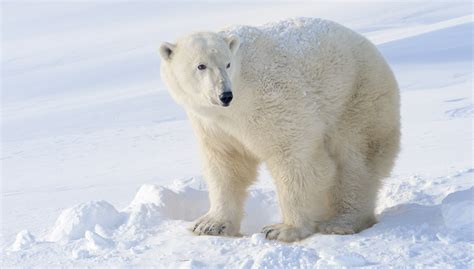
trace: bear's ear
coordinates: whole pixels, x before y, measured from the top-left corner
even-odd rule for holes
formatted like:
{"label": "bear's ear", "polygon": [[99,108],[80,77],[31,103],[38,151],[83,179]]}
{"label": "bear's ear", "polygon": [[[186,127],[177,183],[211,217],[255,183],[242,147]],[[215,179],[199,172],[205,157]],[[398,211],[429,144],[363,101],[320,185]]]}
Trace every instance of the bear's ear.
{"label": "bear's ear", "polygon": [[176,45],[166,42],[165,42],[161,44],[160,49],[160,54],[162,59],[167,61],[170,60],[174,52]]}
{"label": "bear's ear", "polygon": [[235,35],[230,35],[230,36],[226,38],[227,42],[229,46],[229,48],[234,55],[237,51],[240,45],[240,41],[238,37]]}

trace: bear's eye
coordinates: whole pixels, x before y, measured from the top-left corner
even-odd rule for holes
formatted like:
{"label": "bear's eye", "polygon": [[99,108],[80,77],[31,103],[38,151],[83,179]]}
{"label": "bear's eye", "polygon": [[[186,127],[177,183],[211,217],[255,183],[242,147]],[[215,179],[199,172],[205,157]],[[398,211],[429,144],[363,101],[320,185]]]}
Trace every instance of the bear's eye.
{"label": "bear's eye", "polygon": [[202,64],[200,64],[200,66],[199,64],[197,68],[200,70],[204,70],[208,67],[206,65]]}
{"label": "bear's eye", "polygon": [[229,62],[226,67],[227,69],[230,68],[231,64]]}

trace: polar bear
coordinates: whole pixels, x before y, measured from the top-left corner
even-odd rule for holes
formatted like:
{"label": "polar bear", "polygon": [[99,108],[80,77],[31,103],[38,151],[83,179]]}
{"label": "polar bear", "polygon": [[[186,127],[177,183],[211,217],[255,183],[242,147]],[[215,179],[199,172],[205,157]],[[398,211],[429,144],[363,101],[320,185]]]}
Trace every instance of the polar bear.
{"label": "polar bear", "polygon": [[389,175],[399,150],[400,133],[399,90],[392,71],[374,45],[362,36],[334,22],[308,18],[296,18],[256,27],[238,26],[218,32],[197,32],[179,39],[174,43],[163,43],[160,48],[161,62],[161,75],[175,101],[185,109],[200,146],[204,177],[209,187],[210,210],[198,220],[191,229],[195,234],[237,236],[239,232],[248,187],[256,180],[258,164],[265,163],[275,183],[283,223],[266,226],[262,231],[267,238],[288,242],[300,240],[314,233],[353,234],[375,224],[374,211],[377,193],[383,178]]}

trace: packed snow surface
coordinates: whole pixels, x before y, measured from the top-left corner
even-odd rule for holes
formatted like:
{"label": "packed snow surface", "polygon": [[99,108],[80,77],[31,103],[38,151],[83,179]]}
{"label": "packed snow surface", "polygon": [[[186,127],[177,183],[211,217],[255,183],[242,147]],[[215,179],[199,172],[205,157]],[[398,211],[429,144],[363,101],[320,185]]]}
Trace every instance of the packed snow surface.
{"label": "packed snow surface", "polygon": [[[1,267],[151,266],[165,268],[260,268],[399,267],[474,268],[474,180],[472,119],[474,114],[472,95],[472,76],[473,20],[471,2],[344,2],[304,4],[264,3],[163,3],[51,2],[28,3],[2,1],[2,52],[1,63],[2,95],[1,116],[2,132],[1,155],[2,168]],[[337,21],[365,35],[375,43],[392,66],[400,84],[402,101],[402,150],[395,169],[380,191],[377,207],[378,224],[358,234],[345,236],[316,234],[300,242],[289,244],[266,240],[259,231],[263,226],[280,221],[277,198],[270,176],[262,166],[259,180],[249,191],[240,238],[193,236],[188,227],[209,208],[207,187],[200,174],[197,146],[185,114],[170,98],[159,77],[158,44],[196,30],[216,30],[233,25],[265,25],[273,28],[280,24],[271,23],[289,17],[319,17]],[[299,37],[286,32],[292,42],[301,43]]]}

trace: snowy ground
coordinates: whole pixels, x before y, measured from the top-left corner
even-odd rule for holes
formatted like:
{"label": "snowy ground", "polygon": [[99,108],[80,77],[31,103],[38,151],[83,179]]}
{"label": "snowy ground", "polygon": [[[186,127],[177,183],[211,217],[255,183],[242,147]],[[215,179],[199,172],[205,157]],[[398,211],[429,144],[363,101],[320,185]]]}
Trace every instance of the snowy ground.
{"label": "snowy ground", "polygon": [[[345,266],[416,266],[472,268],[474,264],[474,193],[472,72],[473,22],[471,2],[418,2],[305,4],[235,3],[192,4],[188,3],[117,3],[97,2],[27,3],[2,1],[1,110],[2,135],[1,152],[1,248],[2,266],[146,266],[195,268],[208,267],[271,268]],[[402,90],[403,148],[395,170],[380,193],[378,205],[379,224],[354,236],[316,235],[297,243],[287,244],[265,240],[259,232],[261,226],[279,221],[275,194],[269,177],[263,167],[259,182],[250,191],[241,238],[193,236],[187,229],[195,218],[206,212],[208,206],[206,186],[201,177],[196,144],[184,113],[170,98],[159,77],[159,59],[157,50],[159,43],[197,29],[215,29],[234,24],[259,24],[292,16],[311,16],[332,19],[351,27],[372,39],[393,66]]]}

